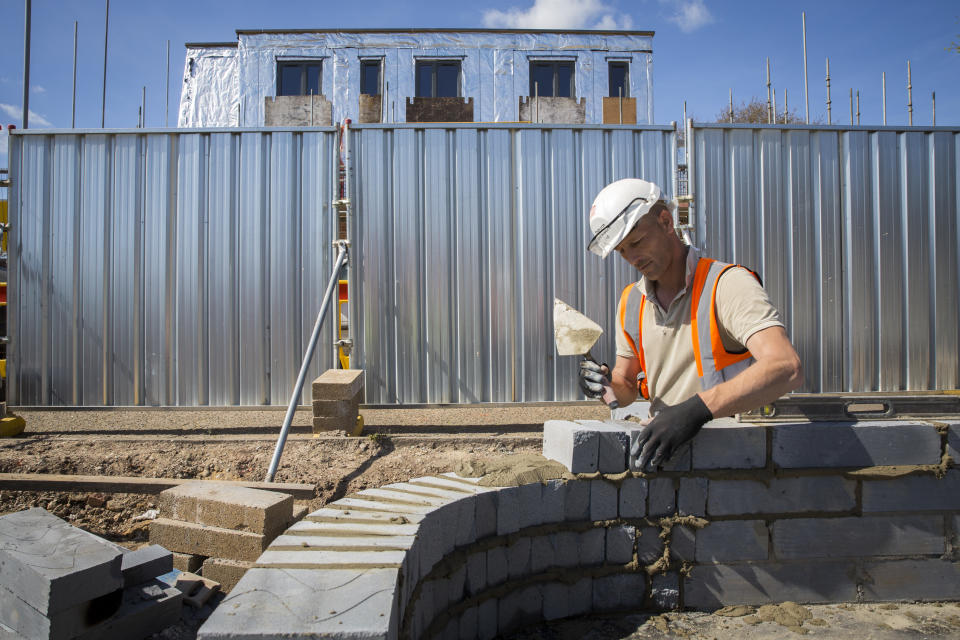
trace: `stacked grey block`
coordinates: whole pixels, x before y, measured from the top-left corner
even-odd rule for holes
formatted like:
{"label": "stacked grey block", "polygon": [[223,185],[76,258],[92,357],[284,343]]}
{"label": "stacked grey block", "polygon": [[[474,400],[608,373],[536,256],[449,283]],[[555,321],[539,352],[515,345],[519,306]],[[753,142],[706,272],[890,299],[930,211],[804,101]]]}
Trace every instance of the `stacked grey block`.
{"label": "stacked grey block", "polygon": [[[786,600],[806,602],[913,599],[960,599],[960,572],[949,553],[959,544],[960,508],[956,500],[959,471],[919,467],[907,476],[890,476],[889,469],[863,469],[875,465],[938,465],[948,443],[932,424],[899,422],[825,425],[793,424],[760,427],[727,420],[712,422],[664,471],[642,477],[628,472],[628,442],[636,423],[551,421],[545,426],[544,453],[588,477],[501,488],[479,486],[478,481],[447,474],[366,490],[317,510],[275,540],[200,631],[198,638],[261,638],[277,633],[306,636],[388,638],[490,638],[532,621],[603,611],[755,604]],[[906,441],[917,445],[897,454]],[[662,568],[648,576],[646,569],[655,565]]]}
{"label": "stacked grey block", "polygon": [[0,623],[25,637],[58,639],[115,637],[140,638],[162,630],[179,619],[182,596],[179,591],[154,579],[172,569],[172,555],[164,549],[154,546],[130,552],[71,525],[43,509],[34,508],[0,517]]}

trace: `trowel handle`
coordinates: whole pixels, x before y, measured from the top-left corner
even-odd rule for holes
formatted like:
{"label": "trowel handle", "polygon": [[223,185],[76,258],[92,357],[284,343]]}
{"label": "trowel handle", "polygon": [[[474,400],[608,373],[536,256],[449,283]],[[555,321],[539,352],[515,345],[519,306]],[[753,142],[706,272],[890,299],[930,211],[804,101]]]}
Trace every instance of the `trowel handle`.
{"label": "trowel handle", "polygon": [[[607,406],[612,410],[619,408],[619,404],[611,385],[604,386],[604,391],[602,395],[602,399]],[[597,364],[599,364],[592,356],[589,351],[583,355],[584,360],[588,360]],[[612,376],[612,371],[610,371],[610,375]]]}

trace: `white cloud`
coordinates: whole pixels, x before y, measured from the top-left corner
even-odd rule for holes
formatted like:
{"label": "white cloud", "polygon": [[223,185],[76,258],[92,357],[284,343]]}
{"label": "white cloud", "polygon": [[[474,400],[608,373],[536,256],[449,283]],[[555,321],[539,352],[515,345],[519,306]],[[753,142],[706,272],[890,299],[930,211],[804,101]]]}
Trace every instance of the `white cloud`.
{"label": "white cloud", "polygon": [[534,0],[533,5],[525,9],[518,7],[512,7],[504,11],[493,9],[485,11],[483,15],[484,26],[491,28],[541,29],[582,29],[586,28],[607,30],[628,29],[632,28],[632,18],[628,15],[616,16],[613,10],[598,0]]}
{"label": "white cloud", "polygon": [[34,85],[31,87],[31,91],[36,94],[41,94],[46,93],[47,90],[42,86],[38,85]]}
{"label": "white cloud", "polygon": [[[20,126],[22,119],[22,107],[0,103],[0,110],[4,113],[11,119],[11,123]],[[29,119],[28,126],[35,126],[41,128],[52,128],[53,124],[44,117],[31,110],[29,113]]]}
{"label": "white cloud", "polygon": [[668,6],[671,10],[667,17],[668,21],[677,25],[682,32],[690,33],[714,21],[714,17],[705,4],[703,0],[660,0],[661,4]]}
{"label": "white cloud", "polygon": [[0,162],[0,166],[6,167],[6,161],[5,161],[8,151],[8,140],[9,136],[5,127],[0,130],[0,158],[4,159],[4,161]]}

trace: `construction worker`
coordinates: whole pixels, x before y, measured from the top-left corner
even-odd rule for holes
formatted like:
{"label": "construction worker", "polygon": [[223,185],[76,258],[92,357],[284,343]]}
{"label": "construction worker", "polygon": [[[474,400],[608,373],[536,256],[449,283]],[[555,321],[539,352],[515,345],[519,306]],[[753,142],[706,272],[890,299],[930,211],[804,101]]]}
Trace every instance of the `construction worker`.
{"label": "construction worker", "polygon": [[625,179],[611,183],[598,194],[589,212],[592,237],[587,249],[604,258],[615,250],[643,276],[623,291],[617,310],[618,326],[616,363],[611,373],[607,365],[584,360],[580,370],[580,386],[589,397],[599,398],[611,387],[621,407],[636,401],[638,393],[652,402],[646,429],[630,451],[639,458],[640,469],[656,468],[714,417],[728,416],[767,404],[802,384],[801,362],[757,276],[751,270],[702,257],[697,249],[683,242],[674,227],[673,211],[676,203],[665,201],[658,186],[640,179]]}

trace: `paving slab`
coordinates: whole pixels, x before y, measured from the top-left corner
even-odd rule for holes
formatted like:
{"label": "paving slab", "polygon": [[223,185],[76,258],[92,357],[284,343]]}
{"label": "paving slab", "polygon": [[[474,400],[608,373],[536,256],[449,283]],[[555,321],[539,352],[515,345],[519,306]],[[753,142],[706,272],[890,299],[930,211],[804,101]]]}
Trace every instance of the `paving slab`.
{"label": "paving slab", "polygon": [[163,518],[157,518],[150,523],[150,542],[178,552],[193,554],[208,557],[221,557],[238,560],[254,561],[266,548],[270,541],[262,534],[239,531]]}
{"label": "paving slab", "polygon": [[0,516],[0,583],[38,612],[47,616],[122,588],[121,559],[122,554],[96,536],[74,527],[40,507]]}
{"label": "paving slab", "polygon": [[337,570],[317,571],[312,570],[255,568],[249,570],[198,631],[197,640],[269,640],[280,637],[291,638],[349,638],[358,640],[396,638],[398,633],[398,569]]}
{"label": "paving slab", "polygon": [[272,538],[284,530],[293,519],[293,497],[286,494],[208,481],[196,481],[186,483],[161,492],[159,496],[160,514],[165,518],[229,529],[259,533]]}

